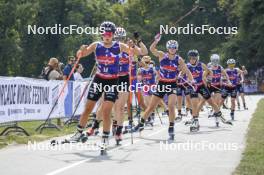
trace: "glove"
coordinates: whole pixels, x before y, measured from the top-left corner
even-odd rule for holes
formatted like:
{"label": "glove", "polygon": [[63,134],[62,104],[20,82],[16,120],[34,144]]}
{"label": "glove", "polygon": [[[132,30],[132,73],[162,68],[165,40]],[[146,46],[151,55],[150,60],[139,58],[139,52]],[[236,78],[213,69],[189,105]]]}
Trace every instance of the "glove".
{"label": "glove", "polygon": [[139,32],[134,32],[133,35],[135,40],[138,45],[141,41],[140,37]]}
{"label": "glove", "polygon": [[140,37],[138,32],[134,32],[133,35],[135,40],[138,40],[139,38]]}

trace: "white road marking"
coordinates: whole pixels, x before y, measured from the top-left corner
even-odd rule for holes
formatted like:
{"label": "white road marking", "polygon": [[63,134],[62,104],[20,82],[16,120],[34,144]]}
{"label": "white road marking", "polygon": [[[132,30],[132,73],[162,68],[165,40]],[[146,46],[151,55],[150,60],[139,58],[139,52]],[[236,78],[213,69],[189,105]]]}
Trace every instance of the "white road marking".
{"label": "white road marking", "polygon": [[[90,160],[90,157],[89,159],[85,159],[72,164],[56,170],[46,174],[47,175],[55,175],[63,172],[67,170],[77,166],[86,162]],[[122,148],[132,145],[132,144],[133,143],[129,142],[125,144],[110,150],[107,152],[109,153],[111,152],[119,149]],[[147,136],[147,137],[151,137],[152,136],[160,133],[164,131],[167,128],[161,128],[161,129],[155,132],[148,135]],[[133,144],[137,143],[143,140],[141,139],[136,139],[138,140],[134,140]]]}

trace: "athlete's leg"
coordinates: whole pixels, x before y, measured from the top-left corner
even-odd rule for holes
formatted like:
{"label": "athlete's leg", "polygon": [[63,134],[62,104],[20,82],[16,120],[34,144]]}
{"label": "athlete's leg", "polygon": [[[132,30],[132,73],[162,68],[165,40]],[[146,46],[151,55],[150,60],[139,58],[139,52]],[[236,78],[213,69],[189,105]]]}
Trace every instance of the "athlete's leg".
{"label": "athlete's leg", "polygon": [[118,127],[119,126],[123,126],[124,118],[124,108],[128,98],[129,94],[128,92],[120,92],[118,96],[118,98],[115,103],[114,106],[114,115],[115,113],[114,120],[118,121],[117,122]]}
{"label": "athlete's leg", "polygon": [[170,94],[168,97],[168,103],[169,117],[169,122],[173,122],[174,124],[175,116],[176,116],[175,113],[176,100],[177,98],[176,94]]}

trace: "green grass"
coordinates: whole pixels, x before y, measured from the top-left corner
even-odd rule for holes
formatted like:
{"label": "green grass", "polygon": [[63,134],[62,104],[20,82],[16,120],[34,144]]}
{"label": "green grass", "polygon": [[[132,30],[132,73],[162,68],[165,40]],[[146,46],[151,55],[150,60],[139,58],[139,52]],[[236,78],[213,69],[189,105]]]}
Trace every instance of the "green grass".
{"label": "green grass", "polygon": [[[7,146],[11,144],[27,144],[29,140],[30,141],[41,141],[46,140],[53,137],[61,136],[73,133],[76,129],[76,124],[69,125],[71,126],[69,127],[65,126],[59,131],[55,129],[44,129],[42,133],[43,134],[40,134],[34,130],[44,121],[31,121],[29,122],[19,122],[19,126],[23,127],[30,135],[31,136],[25,136],[24,134],[20,134],[16,133],[12,134],[12,133],[7,136],[0,136],[0,148],[6,147]],[[1,127],[0,130],[1,133],[5,127]],[[56,119],[52,122],[56,123]]]}
{"label": "green grass", "polygon": [[259,101],[257,109],[254,114],[249,126],[249,130],[247,135],[246,148],[243,154],[242,160],[241,161],[239,165],[233,174],[238,175],[264,175],[264,99],[260,100],[262,101]]}

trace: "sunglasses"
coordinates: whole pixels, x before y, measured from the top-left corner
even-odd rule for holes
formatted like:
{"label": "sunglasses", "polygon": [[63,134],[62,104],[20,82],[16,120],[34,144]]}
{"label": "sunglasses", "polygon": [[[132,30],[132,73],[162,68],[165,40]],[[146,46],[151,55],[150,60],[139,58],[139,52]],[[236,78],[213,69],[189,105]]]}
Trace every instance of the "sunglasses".
{"label": "sunglasses", "polygon": [[113,33],[111,32],[104,32],[102,35],[105,37],[112,37],[113,35]]}
{"label": "sunglasses", "polygon": [[177,47],[175,46],[169,46],[168,49],[177,49]]}

